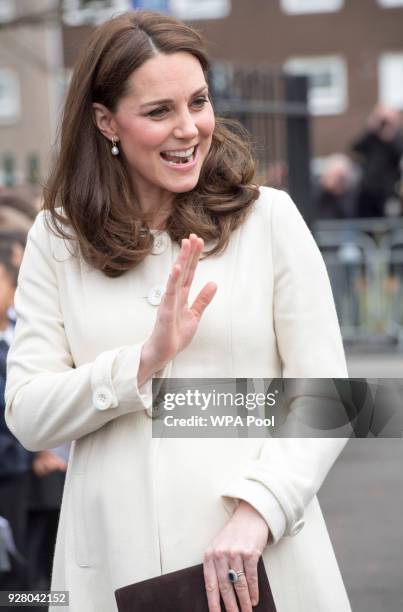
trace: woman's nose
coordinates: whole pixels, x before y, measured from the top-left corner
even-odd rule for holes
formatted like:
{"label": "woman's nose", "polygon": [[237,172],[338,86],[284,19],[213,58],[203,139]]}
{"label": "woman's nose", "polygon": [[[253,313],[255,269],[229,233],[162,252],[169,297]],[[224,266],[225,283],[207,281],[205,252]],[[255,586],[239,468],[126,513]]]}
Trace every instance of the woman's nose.
{"label": "woman's nose", "polygon": [[189,111],[185,111],[187,112],[182,113],[179,118],[173,132],[175,137],[183,139],[189,139],[193,138],[198,135],[198,130],[196,125],[194,119]]}

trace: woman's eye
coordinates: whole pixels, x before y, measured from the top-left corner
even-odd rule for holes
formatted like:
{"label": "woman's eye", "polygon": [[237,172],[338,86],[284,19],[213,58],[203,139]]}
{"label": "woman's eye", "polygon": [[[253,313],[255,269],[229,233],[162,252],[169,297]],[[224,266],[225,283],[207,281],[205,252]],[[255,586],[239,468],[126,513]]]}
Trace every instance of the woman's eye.
{"label": "woman's eye", "polygon": [[[162,118],[168,113],[170,109],[166,106],[161,106],[149,112],[148,115],[149,116],[157,119]],[[202,96],[197,98],[192,102],[192,106],[200,110],[209,100],[207,96]]]}
{"label": "woman's eye", "polygon": [[197,107],[200,108],[201,108],[209,101],[207,97],[205,96],[203,96],[195,99],[192,104]]}
{"label": "woman's eye", "polygon": [[168,111],[169,110],[166,106],[164,107],[160,107],[153,110],[148,113],[149,115],[150,116],[156,118],[160,118],[164,116]]}

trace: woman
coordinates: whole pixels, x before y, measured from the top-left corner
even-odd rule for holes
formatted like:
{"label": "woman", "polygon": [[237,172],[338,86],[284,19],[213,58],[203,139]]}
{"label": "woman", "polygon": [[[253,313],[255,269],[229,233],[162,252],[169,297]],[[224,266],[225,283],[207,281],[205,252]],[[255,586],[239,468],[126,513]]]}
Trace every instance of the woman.
{"label": "woman", "polygon": [[[206,82],[208,63],[200,35],[180,22],[157,13],[137,12],[117,17],[99,28],[82,54],[73,75],[63,120],[60,156],[46,193],[45,208],[33,227],[21,272],[16,302],[18,325],[10,359],[7,398],[7,423],[26,447],[37,450],[75,440],[68,468],[55,555],[52,588],[70,591],[70,612],[109,612],[115,609],[114,590],[118,587],[203,562],[210,612],[218,611],[220,592],[228,611],[237,610],[235,587],[243,612],[258,600],[256,565],[262,553],[279,612],[311,611],[344,612],[350,608],[315,494],[344,444],[344,440],[160,439],[151,437],[150,387],[152,377],[346,377],[344,355],[325,267],[299,212],[285,193],[253,185],[253,162],[246,144],[213,115]],[[234,586],[228,578],[229,568],[242,573]],[[208,255],[199,260],[205,244]]]}

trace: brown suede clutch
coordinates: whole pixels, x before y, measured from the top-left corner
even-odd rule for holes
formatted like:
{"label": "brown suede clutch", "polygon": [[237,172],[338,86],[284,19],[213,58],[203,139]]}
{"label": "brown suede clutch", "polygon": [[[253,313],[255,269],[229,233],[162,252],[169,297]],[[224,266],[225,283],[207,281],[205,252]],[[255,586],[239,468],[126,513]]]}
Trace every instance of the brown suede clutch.
{"label": "brown suede clutch", "polygon": [[[203,565],[200,564],[120,588],[115,591],[115,595],[119,612],[208,612],[208,606],[203,573]],[[262,558],[260,558],[258,565],[259,602],[253,610],[257,612],[276,612],[276,609]],[[221,609],[225,610],[224,604],[221,599]]]}

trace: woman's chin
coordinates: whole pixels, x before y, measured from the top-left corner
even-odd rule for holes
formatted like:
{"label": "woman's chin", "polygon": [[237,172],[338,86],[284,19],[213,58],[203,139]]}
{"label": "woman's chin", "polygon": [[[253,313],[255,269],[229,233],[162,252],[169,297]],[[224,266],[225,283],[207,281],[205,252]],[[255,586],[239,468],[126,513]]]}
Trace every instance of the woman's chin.
{"label": "woman's chin", "polygon": [[167,190],[173,193],[184,193],[192,191],[196,186],[199,180],[199,176],[191,179],[186,180],[178,181],[174,184],[170,184]]}

